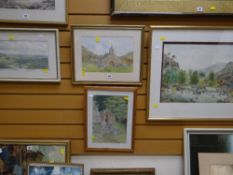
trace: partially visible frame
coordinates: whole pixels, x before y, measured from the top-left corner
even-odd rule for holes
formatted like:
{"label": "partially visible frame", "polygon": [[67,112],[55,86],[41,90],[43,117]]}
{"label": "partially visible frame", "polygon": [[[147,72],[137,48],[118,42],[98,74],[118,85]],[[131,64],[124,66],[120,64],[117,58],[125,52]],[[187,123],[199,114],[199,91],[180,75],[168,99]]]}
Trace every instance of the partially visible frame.
{"label": "partially visible frame", "polygon": [[13,81],[36,82],[60,82],[60,68],[59,43],[58,29],[22,29],[4,28],[0,28],[0,81]]}
{"label": "partially visible frame", "polygon": [[98,168],[96,169],[91,169],[91,175],[155,175],[155,168],[116,168],[110,169],[110,168],[108,169]]}
{"label": "partially visible frame", "polygon": [[211,0],[213,1],[205,0],[201,1],[191,0],[179,0],[181,1],[173,0],[167,0],[163,1],[159,0],[111,0],[111,14],[114,15],[232,15],[233,9],[233,4],[231,0],[223,0],[220,2],[217,0]]}
{"label": "partially visible frame", "polygon": [[142,85],[142,53],[143,42],[144,26],[114,26],[112,25],[108,26],[100,25],[98,26],[72,26],[72,34],[73,42],[72,46],[73,52],[73,70],[74,68],[73,83],[76,84],[94,84],[135,85]]}
{"label": "partially visible frame", "polygon": [[15,0],[8,2],[1,0],[0,3],[0,22],[29,23],[38,23],[43,24],[41,23],[52,24],[66,24],[67,22],[67,0],[58,0],[60,1],[52,0],[37,0],[37,2]]}
{"label": "partially visible frame", "polygon": [[233,54],[233,32],[232,28],[189,27],[175,26],[151,26],[151,32],[150,61],[148,93],[148,120],[205,120],[232,120],[233,96],[233,83],[231,71],[233,67],[233,57],[229,56]]}
{"label": "partially visible frame", "polygon": [[199,163],[198,154],[205,153],[215,153],[213,154],[220,153],[233,153],[232,144],[233,146],[233,129],[231,128],[185,128],[184,131],[184,159],[185,171],[185,175],[199,175]]}
{"label": "partially visible frame", "polygon": [[206,174],[215,175],[223,175],[221,174],[228,175],[232,175],[233,173],[233,154],[231,153],[200,153],[198,154],[199,166],[199,175],[208,175]]}
{"label": "partially visible frame", "polygon": [[51,163],[47,164],[43,163],[29,163],[28,166],[28,175],[39,175],[43,174],[50,175],[83,175],[84,173],[84,165],[82,164],[59,164]]}
{"label": "partially visible frame", "polygon": [[133,151],[134,124],[135,105],[136,99],[136,88],[132,87],[130,88],[122,87],[85,87],[86,103],[86,151],[116,151],[129,152]]}
{"label": "partially visible frame", "polygon": [[70,142],[65,140],[63,141],[59,140],[0,140],[0,173],[3,174],[26,174],[27,167],[26,166],[28,162],[37,162],[52,163],[50,162],[57,163],[68,163],[70,160]]}

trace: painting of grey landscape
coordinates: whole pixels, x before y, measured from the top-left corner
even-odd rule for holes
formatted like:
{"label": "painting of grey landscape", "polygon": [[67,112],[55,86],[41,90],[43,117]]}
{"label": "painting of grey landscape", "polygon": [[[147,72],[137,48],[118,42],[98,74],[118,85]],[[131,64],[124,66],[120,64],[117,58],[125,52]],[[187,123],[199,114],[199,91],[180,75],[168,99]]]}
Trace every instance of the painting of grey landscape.
{"label": "painting of grey landscape", "polygon": [[82,62],[82,69],[86,72],[103,72],[124,73],[129,73],[133,72],[133,38],[131,37],[100,37],[84,36],[81,38]]}
{"label": "painting of grey landscape", "polygon": [[233,165],[211,165],[210,168],[210,175],[232,175],[233,173]]}
{"label": "painting of grey landscape", "polygon": [[20,9],[37,10],[55,10],[55,0],[0,0],[0,8],[15,9]]}
{"label": "painting of grey landscape", "polygon": [[165,42],[163,46],[162,74],[161,87],[161,94],[160,101],[163,103],[169,103],[173,102],[180,103],[233,103],[233,43],[179,43]]}
{"label": "painting of grey landscape", "polygon": [[48,44],[47,42],[39,41],[15,40],[0,40],[0,70],[2,69],[21,70],[44,69],[48,69],[48,61],[49,57],[48,52]]}

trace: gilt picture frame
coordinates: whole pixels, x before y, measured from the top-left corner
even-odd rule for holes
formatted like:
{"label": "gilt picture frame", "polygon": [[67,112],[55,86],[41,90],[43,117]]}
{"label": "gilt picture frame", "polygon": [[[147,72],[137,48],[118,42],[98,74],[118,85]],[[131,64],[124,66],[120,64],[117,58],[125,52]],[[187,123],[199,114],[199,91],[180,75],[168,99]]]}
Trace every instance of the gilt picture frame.
{"label": "gilt picture frame", "polygon": [[58,0],[60,1],[52,0],[35,0],[31,1],[25,0],[15,0],[7,1],[1,0],[0,3],[0,22],[9,23],[29,23],[50,24],[59,24],[63,25],[67,23],[67,16],[68,0]]}
{"label": "gilt picture frame", "polygon": [[3,139],[5,140],[0,140],[0,158],[1,166],[0,170],[2,174],[21,174],[26,175],[27,169],[26,165],[30,162],[51,163],[51,162],[56,163],[66,163],[70,162],[70,142],[67,140],[15,140],[11,140]]}
{"label": "gilt picture frame", "polygon": [[142,56],[143,38],[144,26],[129,26],[101,25],[97,25],[89,26],[77,25],[72,27],[72,36],[73,42],[72,46],[73,60],[73,84],[79,84],[112,85],[110,84],[119,85],[142,85]]}
{"label": "gilt picture frame", "polygon": [[134,133],[134,120],[136,97],[136,89],[138,88],[132,87],[85,87],[86,103],[86,147],[85,145],[86,151],[103,151],[112,152],[116,151],[121,152],[132,152],[134,147],[133,141]]}
{"label": "gilt picture frame", "polygon": [[59,82],[61,78],[60,77],[60,63],[59,38],[57,29],[44,29],[16,28],[0,28],[0,81],[30,82]]}
{"label": "gilt picture frame", "polygon": [[96,169],[91,169],[91,173],[89,174],[94,175],[155,175],[155,168],[111,168],[113,169],[109,168],[94,168]]}
{"label": "gilt picture frame", "polygon": [[233,32],[232,28],[222,28],[198,27],[166,26],[151,26],[150,66],[148,75],[149,79],[148,92],[148,120],[194,120],[198,121],[209,120],[217,120],[221,121],[228,120],[232,120],[233,94],[233,85],[232,74],[233,58],[229,55],[233,54],[233,42],[231,38],[233,37]]}
{"label": "gilt picture frame", "polygon": [[232,15],[233,7],[233,3],[229,0],[224,0],[220,2],[221,1],[214,0],[210,1],[206,0],[201,1],[189,0],[182,0],[178,1],[174,0],[162,0],[164,1],[158,0],[111,0],[111,13],[113,16],[117,16],[122,15],[120,16],[138,15],[136,16],[143,15],[197,15],[201,16],[206,15]]}

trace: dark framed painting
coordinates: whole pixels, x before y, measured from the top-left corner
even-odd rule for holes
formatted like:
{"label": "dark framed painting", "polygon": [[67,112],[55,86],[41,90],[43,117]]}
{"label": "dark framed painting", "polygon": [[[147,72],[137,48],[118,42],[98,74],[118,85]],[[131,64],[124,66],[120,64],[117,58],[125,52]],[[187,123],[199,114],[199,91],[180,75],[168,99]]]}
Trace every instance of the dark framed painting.
{"label": "dark framed painting", "polygon": [[233,68],[233,57],[231,56],[233,53],[233,32],[232,28],[189,27],[155,26],[151,28],[151,55],[150,62],[148,94],[148,119],[151,120],[222,120],[232,120],[233,96],[233,76],[232,72]]}

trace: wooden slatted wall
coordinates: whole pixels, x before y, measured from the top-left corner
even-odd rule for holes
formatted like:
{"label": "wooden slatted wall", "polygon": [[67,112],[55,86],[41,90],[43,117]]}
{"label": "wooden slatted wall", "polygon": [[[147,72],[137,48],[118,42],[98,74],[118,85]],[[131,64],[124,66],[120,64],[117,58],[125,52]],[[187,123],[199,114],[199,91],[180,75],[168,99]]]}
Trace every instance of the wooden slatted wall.
{"label": "wooden slatted wall", "polygon": [[110,4],[110,0],[69,0],[68,13],[69,13],[68,26],[45,25],[31,24],[0,24],[1,27],[16,27],[55,28],[59,28],[60,32],[61,76],[62,80],[59,84],[41,83],[0,83],[0,138],[15,139],[67,139],[71,140],[71,155],[89,154],[84,151],[84,100],[84,91],[82,86],[72,85],[72,73],[70,40],[71,42],[70,29],[70,24],[101,24],[146,25],[145,38],[143,76],[143,86],[139,88],[137,98],[135,137],[134,141],[135,145],[135,151],[131,154],[144,155],[183,155],[183,128],[188,127],[233,127],[233,122],[204,122],[200,123],[196,122],[146,122],[147,79],[149,41],[149,25],[188,25],[211,26],[233,26],[233,17],[222,17],[206,16],[202,17],[188,16],[170,16],[142,17],[111,17],[109,12]]}

